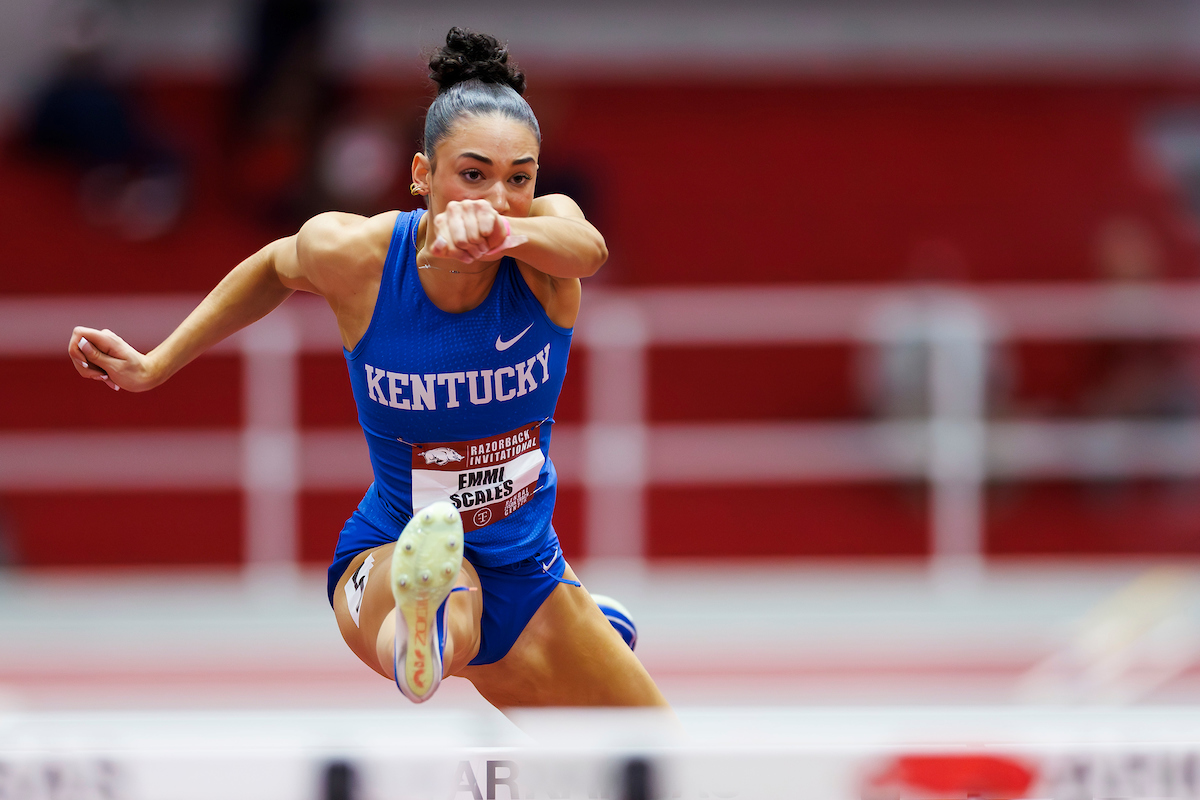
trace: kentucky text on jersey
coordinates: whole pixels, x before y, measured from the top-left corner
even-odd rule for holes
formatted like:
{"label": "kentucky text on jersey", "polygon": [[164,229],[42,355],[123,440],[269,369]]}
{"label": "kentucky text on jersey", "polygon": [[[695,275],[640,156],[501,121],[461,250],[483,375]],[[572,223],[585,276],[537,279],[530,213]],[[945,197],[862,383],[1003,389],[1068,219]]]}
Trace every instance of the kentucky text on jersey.
{"label": "kentucky text on jersey", "polygon": [[486,405],[496,401],[502,402],[525,395],[550,380],[549,363],[550,343],[528,360],[494,370],[480,370],[419,374],[389,371],[365,363],[369,398],[382,405],[398,409],[417,411],[436,410],[439,396],[444,400],[444,408],[455,408],[461,405],[460,386],[466,384],[470,402],[475,405]]}

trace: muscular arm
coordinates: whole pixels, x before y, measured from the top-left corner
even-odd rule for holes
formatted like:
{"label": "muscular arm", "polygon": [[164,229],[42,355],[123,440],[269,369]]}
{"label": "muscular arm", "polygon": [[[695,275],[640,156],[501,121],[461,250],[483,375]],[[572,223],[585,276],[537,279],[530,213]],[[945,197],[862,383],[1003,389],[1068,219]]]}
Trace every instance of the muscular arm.
{"label": "muscular arm", "polygon": [[[429,250],[434,257],[453,258],[466,263],[494,261],[502,255],[511,255],[516,259],[529,286],[553,322],[564,327],[573,327],[579,310],[581,294],[580,278],[594,274],[607,258],[607,248],[599,231],[587,221],[576,203],[565,195],[549,195],[533,199],[529,216],[503,217],[485,200],[451,202],[433,221],[436,238]],[[511,236],[505,228],[505,220],[511,227]]]}
{"label": "muscular arm", "polygon": [[269,313],[297,289],[325,295],[336,310],[360,276],[361,268],[369,264],[371,223],[376,221],[345,214],[322,214],[306,223],[296,235],[274,241],[236,266],[199,305],[160,345],[143,355],[111,331],[77,326],[72,333],[68,352],[78,372],[85,377],[107,381],[111,385],[133,391],[144,391],[162,384],[177,371],[218,342]]}
{"label": "muscular arm", "polygon": [[[557,194],[534,198],[528,216],[502,216],[486,199],[450,202],[444,211],[433,218],[434,233],[429,255],[439,258],[451,258],[467,263],[498,260],[501,254],[511,256],[552,279],[576,279],[594,274],[607,258],[607,248],[599,231],[586,220],[578,205],[568,196]],[[505,223],[512,228],[509,236]]]}
{"label": "muscular arm", "polygon": [[505,252],[552,278],[583,278],[595,274],[607,259],[608,253],[604,238],[592,224],[587,221],[578,205],[566,195],[556,194],[535,198],[528,218],[509,218],[513,234],[527,237],[528,241]]}

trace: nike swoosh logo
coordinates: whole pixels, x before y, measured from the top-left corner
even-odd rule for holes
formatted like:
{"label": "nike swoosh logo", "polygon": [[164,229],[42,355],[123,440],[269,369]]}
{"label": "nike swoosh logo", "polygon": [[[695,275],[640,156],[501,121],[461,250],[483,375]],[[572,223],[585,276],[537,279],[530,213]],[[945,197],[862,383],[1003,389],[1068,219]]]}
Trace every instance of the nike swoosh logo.
{"label": "nike swoosh logo", "polygon": [[517,342],[526,332],[532,328],[533,322],[528,327],[512,339],[506,342],[498,335],[495,345],[495,348],[499,351],[503,351],[507,349]]}

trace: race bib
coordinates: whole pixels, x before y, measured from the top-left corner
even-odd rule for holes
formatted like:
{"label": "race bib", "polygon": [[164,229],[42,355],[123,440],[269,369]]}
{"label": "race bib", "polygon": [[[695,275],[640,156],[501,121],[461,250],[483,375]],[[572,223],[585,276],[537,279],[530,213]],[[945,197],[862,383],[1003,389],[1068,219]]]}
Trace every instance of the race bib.
{"label": "race bib", "polygon": [[471,441],[413,444],[412,479],[412,503],[414,512],[434,502],[448,500],[460,511],[465,531],[473,531],[511,515],[526,503],[532,495],[545,459],[540,448],[540,421],[501,435]]}

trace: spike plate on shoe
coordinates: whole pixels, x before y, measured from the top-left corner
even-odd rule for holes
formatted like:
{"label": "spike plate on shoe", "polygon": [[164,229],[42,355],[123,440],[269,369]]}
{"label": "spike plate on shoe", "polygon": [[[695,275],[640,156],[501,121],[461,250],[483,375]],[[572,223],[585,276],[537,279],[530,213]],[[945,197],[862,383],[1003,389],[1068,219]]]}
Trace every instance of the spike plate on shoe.
{"label": "spike plate on shoe", "polygon": [[[394,651],[394,672],[397,686],[404,695],[414,702],[423,702],[430,698],[442,680],[442,647],[437,626],[438,609],[453,589],[462,561],[462,523],[457,511],[450,502],[440,501],[429,506],[413,516],[400,535],[392,557],[392,589],[396,604],[396,633]],[[419,580],[411,580],[414,573]]]}

